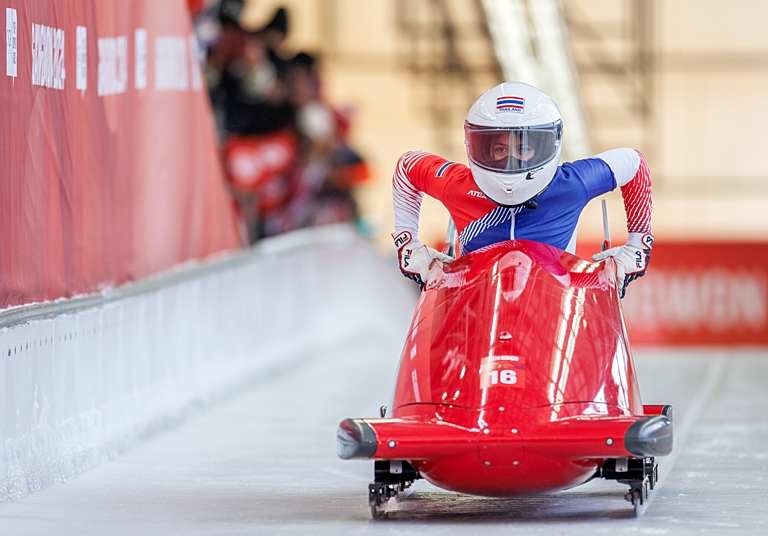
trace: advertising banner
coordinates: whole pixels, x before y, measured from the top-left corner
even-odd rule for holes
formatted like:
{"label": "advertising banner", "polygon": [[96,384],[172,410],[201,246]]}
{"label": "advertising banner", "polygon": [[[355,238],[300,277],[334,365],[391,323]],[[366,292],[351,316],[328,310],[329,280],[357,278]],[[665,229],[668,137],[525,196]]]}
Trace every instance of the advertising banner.
{"label": "advertising banner", "polygon": [[[631,283],[622,304],[631,345],[686,346],[768,346],[768,242],[693,242],[669,241],[657,238],[652,251],[650,266],[645,276]],[[576,254],[587,259],[599,249],[599,245],[580,243]]]}
{"label": "advertising banner", "polygon": [[191,259],[197,259],[240,245],[216,147],[215,131],[186,0],[1,0],[0,16],[5,16],[5,76],[0,75],[0,251],[0,308],[73,296],[143,278]]}

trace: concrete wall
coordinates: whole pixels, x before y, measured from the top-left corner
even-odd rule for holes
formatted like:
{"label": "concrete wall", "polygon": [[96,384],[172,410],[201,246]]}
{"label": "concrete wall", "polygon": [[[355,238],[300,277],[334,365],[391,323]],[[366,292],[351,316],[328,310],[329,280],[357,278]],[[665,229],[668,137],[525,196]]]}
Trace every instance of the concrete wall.
{"label": "concrete wall", "polygon": [[0,311],[0,500],[12,499],[72,477],[138,445],[143,440],[211,404],[310,357],[315,349],[361,334],[400,338],[404,336],[416,296],[394,266],[389,269],[371,247],[346,227],[329,227],[298,232],[263,242],[254,250],[93,295]]}

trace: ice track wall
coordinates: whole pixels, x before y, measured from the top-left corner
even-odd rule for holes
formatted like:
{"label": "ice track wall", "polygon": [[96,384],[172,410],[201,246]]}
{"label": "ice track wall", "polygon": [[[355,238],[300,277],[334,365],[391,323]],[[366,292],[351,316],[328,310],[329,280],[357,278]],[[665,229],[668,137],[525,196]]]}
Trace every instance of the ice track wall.
{"label": "ice track wall", "polygon": [[357,335],[404,337],[415,300],[412,287],[347,227],[330,227],[300,232],[265,241],[257,249],[102,293],[54,303],[17,308],[0,314],[0,500],[10,499],[67,479],[133,447],[149,435],[185,417],[190,411],[234,392],[275,371],[287,371],[301,359],[338,340]]}

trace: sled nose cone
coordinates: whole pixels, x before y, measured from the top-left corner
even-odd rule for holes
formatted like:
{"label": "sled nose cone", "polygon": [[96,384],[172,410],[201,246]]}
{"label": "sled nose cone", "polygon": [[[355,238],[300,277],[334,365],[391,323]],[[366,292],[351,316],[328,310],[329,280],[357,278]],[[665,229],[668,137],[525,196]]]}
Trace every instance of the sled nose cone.
{"label": "sled nose cone", "polygon": [[673,444],[673,426],[671,421],[666,416],[660,415],[655,415],[641,419],[632,424],[627,430],[624,440],[626,450],[635,456],[641,457],[652,456],[663,456],[671,453]]}
{"label": "sled nose cone", "polygon": [[343,459],[370,458],[375,454],[377,447],[377,441],[375,433],[371,427],[363,421],[358,419],[347,419],[341,422],[337,430],[337,452],[339,457]]}

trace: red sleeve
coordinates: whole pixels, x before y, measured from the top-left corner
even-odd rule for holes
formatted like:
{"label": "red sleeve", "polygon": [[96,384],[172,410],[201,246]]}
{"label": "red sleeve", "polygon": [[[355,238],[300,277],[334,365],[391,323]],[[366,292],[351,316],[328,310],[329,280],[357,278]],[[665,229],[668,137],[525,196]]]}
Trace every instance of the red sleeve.
{"label": "red sleeve", "polygon": [[638,151],[640,159],[640,164],[635,175],[628,183],[621,187],[621,191],[627,218],[627,228],[629,233],[651,233],[652,196],[651,181],[651,175],[646,161],[643,155]]}
{"label": "red sleeve", "polygon": [[439,180],[453,163],[435,155],[422,151],[409,151],[401,156],[397,163],[393,179],[393,187],[392,191],[395,216],[395,235],[407,230],[417,236],[419,216],[422,199],[424,192],[440,201],[445,181]]}

